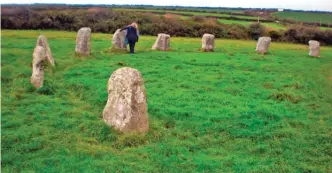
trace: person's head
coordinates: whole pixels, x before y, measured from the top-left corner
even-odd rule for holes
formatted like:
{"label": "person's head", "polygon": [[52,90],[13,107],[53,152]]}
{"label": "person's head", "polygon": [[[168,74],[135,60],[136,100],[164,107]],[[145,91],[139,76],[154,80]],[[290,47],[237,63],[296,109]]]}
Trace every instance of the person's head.
{"label": "person's head", "polygon": [[137,23],[133,22],[130,26],[135,27],[138,31],[138,27]]}

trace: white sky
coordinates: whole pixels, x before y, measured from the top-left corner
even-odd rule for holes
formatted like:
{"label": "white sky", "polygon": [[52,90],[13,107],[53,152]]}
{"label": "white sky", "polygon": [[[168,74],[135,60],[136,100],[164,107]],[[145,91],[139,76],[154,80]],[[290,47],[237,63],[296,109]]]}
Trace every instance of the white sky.
{"label": "white sky", "polygon": [[234,7],[257,8],[283,8],[292,9],[309,10],[313,10],[332,11],[332,0],[163,0],[156,1],[158,0],[1,0],[1,4],[14,3],[20,4],[31,3],[56,3],[79,4],[134,4],[157,5],[170,5],[193,6],[199,6],[222,7]]}

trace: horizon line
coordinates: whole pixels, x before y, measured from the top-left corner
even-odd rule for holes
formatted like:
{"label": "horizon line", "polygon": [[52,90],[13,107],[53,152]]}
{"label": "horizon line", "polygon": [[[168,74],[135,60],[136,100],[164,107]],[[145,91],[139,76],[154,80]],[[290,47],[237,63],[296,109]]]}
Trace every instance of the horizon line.
{"label": "horizon line", "polygon": [[164,7],[180,7],[199,8],[211,8],[230,9],[235,9],[233,8],[242,9],[276,9],[276,10],[280,9],[296,11],[313,12],[323,12],[332,13],[332,11],[318,10],[309,10],[299,9],[281,8],[276,8],[272,7],[270,8],[266,7],[262,8],[256,7],[237,7],[213,6],[195,6],[171,5],[161,5],[143,4],[82,4],[64,3],[0,3],[0,5],[41,5],[39,4],[48,5],[71,5],[76,6],[80,5],[103,6],[145,6]]}

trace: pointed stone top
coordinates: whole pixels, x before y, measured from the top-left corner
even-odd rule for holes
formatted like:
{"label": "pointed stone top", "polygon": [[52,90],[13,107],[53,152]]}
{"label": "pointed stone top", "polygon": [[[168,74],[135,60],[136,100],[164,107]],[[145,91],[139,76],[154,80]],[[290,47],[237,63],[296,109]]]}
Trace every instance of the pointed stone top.
{"label": "pointed stone top", "polygon": [[36,46],[42,46],[44,48],[46,55],[47,60],[48,60],[53,67],[55,64],[54,59],[51,52],[47,39],[44,35],[40,35],[37,40],[36,42]]}

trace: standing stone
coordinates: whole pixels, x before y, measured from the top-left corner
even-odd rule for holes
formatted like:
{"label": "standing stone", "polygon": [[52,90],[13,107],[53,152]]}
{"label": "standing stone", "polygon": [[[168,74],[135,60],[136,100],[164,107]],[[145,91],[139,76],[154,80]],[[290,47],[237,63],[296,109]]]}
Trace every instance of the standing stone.
{"label": "standing stone", "polygon": [[76,40],[76,46],[75,50],[78,55],[85,56],[89,56],[91,50],[90,45],[91,29],[87,27],[83,27],[85,28],[81,28],[78,32]]}
{"label": "standing stone", "polygon": [[158,34],[158,37],[156,41],[152,47],[152,49],[157,50],[161,50],[165,51],[169,49],[170,47],[170,35],[165,34],[161,33],[162,34]]}
{"label": "standing stone", "polygon": [[126,31],[124,30],[125,31],[120,31],[120,29],[117,29],[113,36],[112,41],[112,48],[115,49],[125,49],[127,48],[126,45],[125,41],[126,37]]}
{"label": "standing stone", "polygon": [[309,47],[310,51],[309,50],[309,55],[315,57],[320,57],[320,44],[319,42],[314,40],[311,40],[307,43],[309,43]]}
{"label": "standing stone", "polygon": [[207,33],[203,35],[202,42],[202,49],[205,51],[214,51],[214,44],[215,36],[211,34],[207,34]]}
{"label": "standing stone", "polygon": [[256,48],[256,52],[260,53],[264,53],[263,54],[268,52],[269,47],[271,40],[271,38],[269,37],[260,37],[257,43]]}
{"label": "standing stone", "polygon": [[104,121],[108,124],[112,126],[116,129],[122,132],[144,132],[148,131],[149,127],[147,105],[146,90],[145,92],[144,84],[141,73],[137,70],[129,67],[125,67],[117,70],[113,72],[109,79],[108,84],[108,100],[103,112]]}
{"label": "standing stone", "polygon": [[51,51],[49,47],[47,39],[44,35],[40,35],[37,40],[36,45],[37,46],[42,46],[46,52],[46,57],[48,61],[49,61],[52,66],[54,66],[55,65],[53,57],[51,53]]}
{"label": "standing stone", "polygon": [[45,49],[41,46],[36,46],[33,53],[33,62],[32,69],[33,67],[32,74],[30,81],[32,85],[36,88],[40,88],[43,86],[44,74],[44,65],[46,58],[46,53]]}

